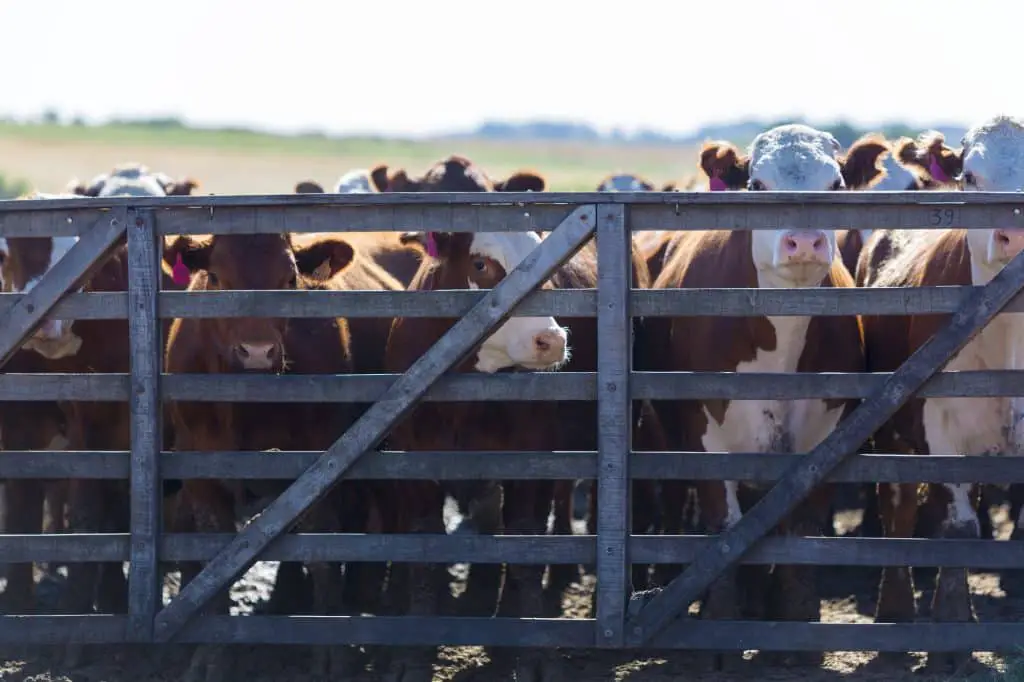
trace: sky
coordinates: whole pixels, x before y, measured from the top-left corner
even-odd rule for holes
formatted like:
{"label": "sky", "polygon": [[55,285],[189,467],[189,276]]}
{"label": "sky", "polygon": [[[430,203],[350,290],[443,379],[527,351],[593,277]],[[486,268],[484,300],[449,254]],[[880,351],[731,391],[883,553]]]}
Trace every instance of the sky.
{"label": "sky", "polygon": [[374,133],[416,136],[470,128],[485,120],[562,120],[586,122],[605,130],[649,128],[681,135],[702,126],[753,117],[775,119],[797,115],[823,122],[844,118],[865,126],[898,119],[912,125],[971,122],[998,113],[1022,113],[1020,24],[1024,11],[1008,0],[708,0],[663,0],[514,0],[510,2],[447,0],[274,0],[7,0],[0,5],[0,59],[5,66],[0,87],[0,115],[30,118],[49,108],[90,120],[171,115],[202,125],[247,125],[277,131],[320,130],[332,133]]}

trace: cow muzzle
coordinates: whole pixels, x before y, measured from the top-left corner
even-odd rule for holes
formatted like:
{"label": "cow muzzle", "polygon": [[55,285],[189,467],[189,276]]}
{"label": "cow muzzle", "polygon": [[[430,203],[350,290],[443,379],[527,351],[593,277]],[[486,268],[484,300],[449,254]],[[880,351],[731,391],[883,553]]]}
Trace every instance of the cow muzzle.
{"label": "cow muzzle", "polygon": [[281,347],[279,343],[267,342],[250,342],[248,343],[238,343],[233,346],[232,351],[235,360],[243,369],[252,370],[268,370],[277,367],[281,358]]}

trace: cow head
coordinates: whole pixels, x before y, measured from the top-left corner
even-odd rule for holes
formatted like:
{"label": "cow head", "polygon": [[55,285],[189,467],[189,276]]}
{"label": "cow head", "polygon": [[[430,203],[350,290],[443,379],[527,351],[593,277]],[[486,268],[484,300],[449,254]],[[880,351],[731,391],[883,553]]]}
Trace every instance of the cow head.
{"label": "cow head", "polygon": [[309,180],[301,181],[296,184],[294,191],[297,194],[311,194],[324,193],[323,187],[315,181]]}
{"label": "cow head", "polygon": [[[478,233],[428,232],[424,233],[403,233],[402,242],[420,241],[425,243],[429,259],[424,263],[421,273],[429,273],[430,289],[491,289],[528,256],[542,240],[535,232]],[[536,370],[556,369],[568,361],[567,330],[558,325],[554,317],[511,317],[485,340],[477,353],[476,370],[488,373],[511,367],[520,367]],[[426,280],[417,276],[417,281]]]}
{"label": "cow head", "polygon": [[[58,237],[20,237],[0,238],[0,290],[9,293],[27,294],[33,290],[41,280],[67,253],[79,241],[77,236]],[[49,359],[56,359],[73,355],[78,352],[82,342],[80,338],[72,332],[73,321],[46,318],[22,347],[26,350],[32,350]],[[77,198],[71,194],[48,194],[33,192],[18,198],[22,200],[57,199]]]}
{"label": "cow head", "polygon": [[100,174],[87,184],[74,180],[68,185],[68,191],[73,194],[88,197],[143,196],[187,196],[200,186],[195,179],[187,178],[177,181],[162,172],[152,172],[144,165],[137,163],[127,163],[116,167],[109,173]]}
{"label": "cow head", "polygon": [[[907,140],[901,141],[900,153],[905,162],[928,167],[933,178],[938,181],[955,182],[962,191],[1024,192],[1024,120],[999,114],[970,128],[961,140],[962,147],[958,152],[945,145],[943,136],[936,132],[924,133],[917,142]],[[973,281],[975,285],[984,285],[1024,248],[1024,228],[1005,228],[1001,229],[971,229],[965,232],[970,251]]]}
{"label": "cow head", "polygon": [[[883,173],[878,166],[879,157],[888,149],[883,142],[871,137],[860,140],[844,155],[840,155],[840,144],[832,134],[801,124],[789,124],[776,127],[760,134],[752,142],[748,159],[736,159],[732,166],[733,172],[739,174],[745,167],[748,175],[747,188],[751,191],[830,191],[864,188]],[[786,227],[775,230],[752,230],[752,254],[760,286],[772,288],[818,286],[829,270],[836,252],[836,235],[834,229]]]}
{"label": "cow head", "polygon": [[385,166],[379,166],[371,170],[370,175],[373,187],[382,192],[475,192],[498,191],[506,192],[543,191],[546,186],[545,180],[537,174],[530,171],[519,171],[502,180],[494,182],[472,161],[462,156],[454,155],[433,165],[422,177],[412,179],[404,169],[390,169]]}
{"label": "cow head", "polygon": [[[341,238],[320,236],[303,242],[301,237],[276,234],[246,234],[242,235],[218,235],[202,238],[182,235],[177,237],[165,248],[164,257],[168,263],[186,267],[193,273],[189,291],[276,290],[308,289],[317,280],[329,279],[347,267],[354,257],[353,248]],[[279,318],[224,318],[209,320],[217,352],[230,367],[246,370],[282,370],[285,362],[284,342],[288,320]]]}
{"label": "cow head", "polygon": [[599,183],[596,191],[601,192],[634,192],[655,191],[655,186],[650,181],[635,174],[617,174],[608,176]]}

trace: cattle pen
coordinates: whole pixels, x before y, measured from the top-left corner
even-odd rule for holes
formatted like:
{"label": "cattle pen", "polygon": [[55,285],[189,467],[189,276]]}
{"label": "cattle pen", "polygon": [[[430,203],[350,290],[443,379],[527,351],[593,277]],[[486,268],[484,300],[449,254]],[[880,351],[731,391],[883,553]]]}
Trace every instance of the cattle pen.
{"label": "cattle pen", "polygon": [[[0,479],[126,479],[131,483],[129,533],[0,535],[0,557],[6,562],[129,562],[127,614],[0,615],[0,642],[23,644],[185,643],[524,647],[590,649],[957,651],[1015,651],[1024,638],[1024,623],[827,623],[703,620],[685,617],[688,607],[722,572],[737,563],[878,566],[1024,567],[1024,547],[1015,541],[770,536],[777,523],[821,482],[1024,483],[1022,458],[862,454],[857,449],[911,396],[1014,396],[1024,380],[1017,371],[940,372],[949,359],[1001,311],[1023,311],[1024,256],[1018,255],[985,287],[653,290],[630,288],[630,232],[686,229],[757,230],[791,226],[927,229],[1024,227],[1024,200],[1010,193],[830,192],[563,193],[537,192],[66,199],[0,202],[0,237],[79,236],[78,243],[26,294],[0,294],[0,357],[5,364],[44,319],[128,319],[131,354],[130,374],[0,374],[0,401],[116,401],[130,404],[131,451],[1,451]],[[549,232],[533,253],[491,290],[422,292],[274,291],[187,292],[160,291],[160,248],[164,235],[341,231]],[[314,560],[581,564],[596,566],[596,612],[592,618],[530,618],[431,616],[202,616],[210,600],[257,560]],[[639,372],[631,365],[632,318],[700,316],[889,315],[912,313],[950,314],[948,324],[892,374],[780,374]],[[597,480],[596,534],[571,536],[314,534],[288,532],[300,514],[341,479]],[[179,375],[163,373],[160,322],[173,317],[453,317],[459,322],[403,375]],[[633,452],[631,426],[632,400],[812,398],[863,400],[822,443],[808,453]],[[419,401],[597,401],[596,452],[401,452],[377,450],[390,428]],[[161,450],[162,403],[184,401],[368,402],[374,405],[326,452],[185,452]],[[598,318],[598,371],[453,374],[447,372],[510,314]],[[760,480],[774,485],[735,525],[720,535],[630,535],[630,480]],[[294,479],[294,483],[235,536],[162,532],[161,481],[199,479]],[[598,288],[535,292],[557,266],[595,236],[598,248]],[[73,293],[82,281],[126,234],[130,287],[127,293]],[[683,564],[681,574],[663,588],[630,596],[631,564]],[[203,570],[164,605],[161,562],[203,561]]]}

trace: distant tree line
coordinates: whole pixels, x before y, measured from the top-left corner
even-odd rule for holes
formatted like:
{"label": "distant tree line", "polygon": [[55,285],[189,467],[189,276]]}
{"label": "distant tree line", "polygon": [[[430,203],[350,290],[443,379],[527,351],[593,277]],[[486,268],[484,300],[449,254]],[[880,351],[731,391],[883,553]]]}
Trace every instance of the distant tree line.
{"label": "distant tree line", "polygon": [[[864,134],[870,132],[880,133],[891,139],[902,137],[916,137],[925,129],[935,129],[944,133],[949,140],[958,141],[965,131],[963,126],[940,123],[922,128],[916,128],[900,122],[890,122],[874,128],[862,128],[843,120],[830,123],[810,122],[798,117],[784,120],[746,119],[726,123],[706,125],[689,135],[676,135],[649,129],[642,129],[631,132],[616,128],[606,134],[588,124],[568,121],[538,120],[526,122],[487,121],[470,130],[456,131],[437,136],[444,138],[478,138],[507,141],[589,142],[646,145],[692,145],[708,139],[725,139],[741,146],[749,143],[758,132],[782,123],[797,122],[812,123],[817,127],[831,132],[843,146],[847,147]],[[174,115],[150,118],[113,118],[106,125],[146,128],[157,130],[183,130],[197,127]],[[87,126],[80,116],[66,117],[51,109],[42,113],[37,122],[49,125]],[[231,126],[202,129],[220,132],[261,132],[243,127]],[[302,137],[337,138],[345,137],[317,131],[301,132]]]}

